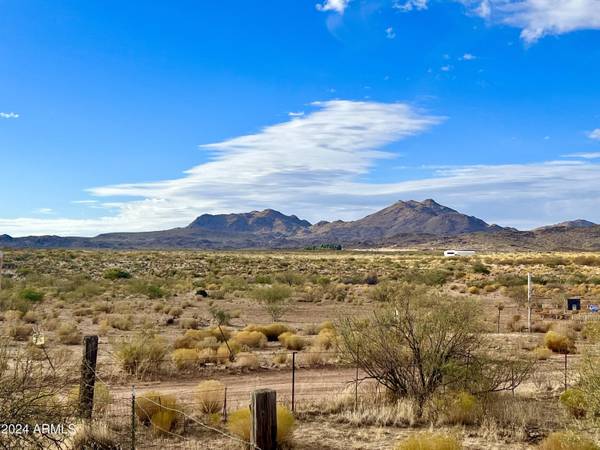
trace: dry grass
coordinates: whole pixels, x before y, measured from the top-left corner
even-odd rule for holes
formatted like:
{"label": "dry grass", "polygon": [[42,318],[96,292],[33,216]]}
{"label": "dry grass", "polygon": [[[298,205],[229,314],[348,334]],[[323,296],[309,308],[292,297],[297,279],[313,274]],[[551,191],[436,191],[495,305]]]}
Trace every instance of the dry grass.
{"label": "dry grass", "polygon": [[461,450],[462,446],[459,442],[457,438],[449,435],[437,433],[430,433],[421,433],[401,441],[395,448],[395,450]]}
{"label": "dry grass", "polygon": [[[291,412],[285,407],[281,405],[277,405],[277,443],[280,445],[289,445],[292,441],[295,424],[295,419]],[[228,420],[228,430],[242,439],[246,441],[250,441],[251,413],[249,408],[243,408],[230,414]]]}
{"label": "dry grass", "polygon": [[240,331],[233,336],[233,340],[235,341],[243,347],[252,348],[262,348],[266,345],[267,341],[267,337],[262,333],[258,331]]}
{"label": "dry grass", "polygon": [[600,446],[596,444],[588,437],[572,432],[555,432],[550,435],[540,443],[538,450],[599,450]]}
{"label": "dry grass", "polygon": [[211,414],[221,412],[223,408],[225,392],[225,386],[222,382],[215,380],[208,380],[202,382],[197,386],[195,396],[197,402],[200,410],[203,414]]}

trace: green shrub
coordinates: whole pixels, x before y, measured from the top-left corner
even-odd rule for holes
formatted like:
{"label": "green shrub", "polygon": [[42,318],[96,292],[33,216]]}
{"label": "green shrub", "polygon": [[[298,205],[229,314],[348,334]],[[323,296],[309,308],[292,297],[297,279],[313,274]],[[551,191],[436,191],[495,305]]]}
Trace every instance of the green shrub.
{"label": "green shrub", "polygon": [[395,450],[461,450],[462,446],[456,438],[445,434],[424,432],[425,433],[419,433],[402,441],[396,446]]}
{"label": "green shrub", "polygon": [[23,288],[19,293],[19,298],[33,303],[37,303],[42,301],[45,295],[41,292],[31,288]]}
{"label": "green shrub", "polygon": [[472,268],[473,272],[476,273],[480,274],[484,274],[486,275],[490,273],[490,269],[485,265],[481,262],[477,261],[478,262],[473,263]]}
{"label": "green shrub", "polygon": [[563,392],[560,397],[560,402],[574,418],[581,418],[585,417],[588,409],[588,404],[585,393],[579,389],[575,388],[569,388]]}
{"label": "green shrub", "polygon": [[123,279],[127,279],[131,278],[131,274],[128,272],[124,270],[117,268],[112,268],[105,271],[103,276],[107,279],[112,280]]}
{"label": "green shrub", "polygon": [[164,290],[157,284],[141,280],[132,280],[129,287],[131,293],[144,295],[151,299],[156,299],[164,297],[166,294]]}

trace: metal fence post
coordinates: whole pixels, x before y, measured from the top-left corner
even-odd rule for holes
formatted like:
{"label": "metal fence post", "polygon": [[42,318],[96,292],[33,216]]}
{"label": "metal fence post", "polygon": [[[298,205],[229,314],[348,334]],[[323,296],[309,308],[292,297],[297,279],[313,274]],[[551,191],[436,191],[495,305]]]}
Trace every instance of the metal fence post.
{"label": "metal fence post", "polygon": [[223,405],[222,422],[225,423],[227,422],[227,388],[225,385],[224,390],[224,398]]}
{"label": "metal fence post", "polygon": [[131,409],[131,450],[135,450],[136,444],[136,421],[135,406],[136,402],[135,385],[132,385]]}
{"label": "metal fence post", "polygon": [[564,355],[564,390],[566,391],[568,388],[568,355],[566,352]]}
{"label": "metal fence post", "polygon": [[359,365],[359,355],[360,347],[358,347],[357,350],[357,359],[356,363],[355,380],[355,398],[354,405],[356,411],[358,408],[358,385]]}
{"label": "metal fence post", "polygon": [[291,406],[292,412],[295,412],[295,373],[296,365],[295,367],[296,353],[298,352],[292,352],[292,387],[291,402]]}

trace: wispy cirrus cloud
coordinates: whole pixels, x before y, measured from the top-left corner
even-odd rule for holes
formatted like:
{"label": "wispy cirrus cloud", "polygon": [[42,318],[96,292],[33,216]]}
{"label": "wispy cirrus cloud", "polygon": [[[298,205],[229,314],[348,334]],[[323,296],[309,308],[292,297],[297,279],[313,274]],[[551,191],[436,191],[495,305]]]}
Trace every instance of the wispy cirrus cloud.
{"label": "wispy cirrus cloud", "polygon": [[341,217],[351,218],[356,210],[364,211],[364,199],[357,205],[352,202],[339,202],[346,184],[369,173],[378,160],[392,158],[395,154],[381,150],[386,145],[423,132],[445,119],[425,114],[407,104],[345,101],[344,100],[313,103],[314,111],[279,124],[267,127],[256,133],[201,146],[205,150],[212,151],[212,159],[188,170],[181,178],[163,181],[106,186],[89,189],[89,193],[97,197],[131,198],[131,200],[102,202],[95,205],[115,212],[102,218],[81,221],[64,219],[42,221],[26,219],[0,220],[0,232],[18,235],[48,233],[89,235],[104,231],[136,231],[158,229],[184,225],[199,214],[238,211],[271,207],[302,215],[311,219]]}
{"label": "wispy cirrus cloud", "polygon": [[273,208],[314,221],[325,219],[356,219],[399,200],[433,198],[442,203],[499,224],[528,228],[580,217],[600,222],[600,165],[591,156],[520,164],[413,167],[405,165],[396,168],[396,181],[385,183],[369,182],[369,176],[381,162],[396,157],[399,153],[386,150],[388,145],[425,132],[446,119],[428,114],[404,103],[359,102],[339,100],[313,104],[313,112],[262,129],[255,133],[200,146],[212,152],[211,159],[188,170],[179,178],[161,181],[103,186],[90,189],[89,193],[100,201],[92,204],[87,200],[82,206],[105,209],[103,217],[94,219],[34,218],[0,219],[0,232],[17,236],[31,234],[88,235],[111,231],[147,231],[185,225],[202,213],[242,212],[254,209]]}
{"label": "wispy cirrus cloud", "polygon": [[600,128],[597,128],[588,133],[588,137],[591,139],[596,140],[600,140]]}
{"label": "wispy cirrus cloud", "polygon": [[3,119],[16,119],[20,117],[21,116],[17,113],[13,112],[0,112],[0,118]]}
{"label": "wispy cirrus cloud", "polygon": [[563,155],[563,157],[570,158],[592,159],[599,159],[600,157],[600,152],[579,152],[577,153],[571,153]]}

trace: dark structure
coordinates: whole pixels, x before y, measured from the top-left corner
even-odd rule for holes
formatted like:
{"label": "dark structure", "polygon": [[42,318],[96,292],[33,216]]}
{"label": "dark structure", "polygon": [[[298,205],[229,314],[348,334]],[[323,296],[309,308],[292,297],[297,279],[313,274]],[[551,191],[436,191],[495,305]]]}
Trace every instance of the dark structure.
{"label": "dark structure", "polygon": [[579,297],[572,297],[567,299],[567,310],[572,311],[577,311],[581,310],[581,298]]}

